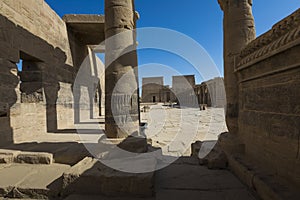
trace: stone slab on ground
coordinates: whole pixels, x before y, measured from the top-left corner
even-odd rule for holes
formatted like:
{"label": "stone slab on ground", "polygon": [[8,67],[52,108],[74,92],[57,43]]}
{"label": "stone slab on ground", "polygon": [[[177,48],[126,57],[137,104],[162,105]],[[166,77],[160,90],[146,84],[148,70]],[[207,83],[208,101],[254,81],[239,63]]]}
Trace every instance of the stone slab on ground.
{"label": "stone slab on ground", "polygon": [[15,162],[19,163],[36,164],[45,164],[49,165],[53,163],[53,155],[49,153],[35,152],[19,152],[21,153],[17,155],[16,160]]}
{"label": "stone slab on ground", "polygon": [[226,170],[210,170],[206,167],[195,165],[192,161],[191,163],[184,161],[186,162],[176,162],[165,168],[157,172],[155,176],[156,178],[155,182],[156,188],[156,199],[159,200],[169,199],[176,200],[188,199],[189,200],[204,200],[208,199],[215,200],[241,200],[239,199],[248,200],[254,200],[256,199],[248,189],[232,174]]}
{"label": "stone slab on ground", "polygon": [[[154,172],[140,174],[128,173],[118,171],[110,168],[104,165],[97,160],[92,158],[87,157],[80,162],[64,173],[63,178],[63,184],[64,188],[63,192],[63,196],[67,196],[71,194],[90,195],[94,195],[119,196],[142,197],[151,197],[153,194]],[[127,162],[131,162],[130,160]]]}
{"label": "stone slab on ground", "polygon": [[37,152],[26,152],[14,150],[10,150],[2,149],[0,151],[0,163],[2,164],[17,163],[36,164],[46,164],[48,165],[53,163],[53,156],[51,153]]}
{"label": "stone slab on ground", "polygon": [[45,198],[50,195],[55,195],[60,192],[61,184],[59,183],[59,179],[62,175],[64,171],[68,170],[71,166],[59,164],[45,165],[19,164],[4,164],[0,166],[0,196],[4,197],[17,198],[34,198],[41,199]]}
{"label": "stone slab on ground", "polygon": [[20,152],[21,151],[17,151],[2,149],[0,149],[0,163],[4,164],[13,163],[14,161],[14,160]]}
{"label": "stone slab on ground", "polygon": [[70,165],[74,165],[80,161],[84,158],[88,156],[90,156],[90,154],[84,145],[76,142],[60,142],[54,143],[50,142],[38,143],[35,142],[31,143],[17,144],[6,147],[6,149],[12,149],[25,151],[32,152],[47,152],[53,155],[53,162],[58,163]]}

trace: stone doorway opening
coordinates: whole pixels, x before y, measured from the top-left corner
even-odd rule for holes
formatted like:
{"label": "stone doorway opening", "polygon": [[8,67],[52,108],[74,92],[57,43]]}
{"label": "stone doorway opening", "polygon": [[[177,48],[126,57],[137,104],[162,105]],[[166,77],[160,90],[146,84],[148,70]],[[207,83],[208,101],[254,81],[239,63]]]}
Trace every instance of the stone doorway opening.
{"label": "stone doorway opening", "polygon": [[156,103],[156,96],[153,96],[153,103]]}

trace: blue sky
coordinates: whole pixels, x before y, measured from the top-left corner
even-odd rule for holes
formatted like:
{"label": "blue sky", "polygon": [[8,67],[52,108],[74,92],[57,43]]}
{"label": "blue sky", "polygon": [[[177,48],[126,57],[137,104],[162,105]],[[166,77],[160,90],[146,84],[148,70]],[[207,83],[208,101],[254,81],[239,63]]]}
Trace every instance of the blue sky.
{"label": "blue sky", "polygon": [[[140,14],[141,18],[138,22],[138,27],[161,27],[175,30],[187,35],[198,42],[209,54],[222,74],[223,74],[223,46],[222,19],[223,15],[216,0],[135,0],[136,9]],[[196,79],[199,84],[203,79],[193,68],[193,66],[178,56],[167,52],[147,49],[149,50],[142,50],[138,52],[139,60],[139,65],[146,67],[141,67],[140,73],[140,77],[151,76],[165,76],[165,84],[171,84],[171,76],[174,75],[163,66],[170,66],[182,74],[196,74]],[[300,7],[300,0],[253,0],[253,12],[255,19],[257,35],[262,34],[272,27],[272,25],[291,13]],[[104,14],[104,0],[45,0],[61,17],[65,14]],[[149,65],[149,63],[159,63],[159,65]]]}

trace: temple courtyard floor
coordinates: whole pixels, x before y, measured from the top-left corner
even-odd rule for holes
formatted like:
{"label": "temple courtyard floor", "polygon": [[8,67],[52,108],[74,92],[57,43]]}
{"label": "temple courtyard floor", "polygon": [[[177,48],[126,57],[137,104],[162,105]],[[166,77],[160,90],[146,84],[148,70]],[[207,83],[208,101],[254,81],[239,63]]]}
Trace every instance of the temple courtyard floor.
{"label": "temple courtyard floor", "polygon": [[[50,196],[54,199],[79,200],[97,199],[106,200],[127,200],[150,199],[164,200],[168,199],[181,200],[207,200],[255,200],[255,196],[228,170],[210,170],[206,167],[200,165],[198,157],[191,157],[191,144],[197,141],[216,141],[219,134],[226,131],[223,108],[210,108],[203,111],[189,108],[174,108],[160,104],[152,105],[150,111],[141,113],[141,121],[146,123],[141,132],[150,139],[153,149],[161,148],[162,156],[176,158],[169,162],[163,158],[160,162],[166,167],[157,170],[146,177],[154,181],[153,197],[141,198],[126,197],[119,195],[121,197],[107,197],[97,193],[97,184],[86,186],[95,181],[101,181],[101,177],[93,177],[86,175],[86,171],[90,170],[87,161],[87,157],[92,157],[93,153],[89,152],[86,145],[98,144],[99,138],[103,137],[104,118],[89,119],[85,118],[81,123],[67,130],[62,130],[57,133],[47,133],[35,138],[29,138],[17,144],[9,145],[0,151],[0,161],[8,161],[0,165],[0,196],[4,199],[44,199]],[[83,176],[86,184],[71,186],[76,188],[62,194],[62,184],[64,189],[68,181],[68,173],[74,177],[74,172],[78,178]],[[119,183],[110,182],[112,188],[117,187]],[[111,177],[117,181],[119,177]],[[90,194],[86,191],[91,190]]]}

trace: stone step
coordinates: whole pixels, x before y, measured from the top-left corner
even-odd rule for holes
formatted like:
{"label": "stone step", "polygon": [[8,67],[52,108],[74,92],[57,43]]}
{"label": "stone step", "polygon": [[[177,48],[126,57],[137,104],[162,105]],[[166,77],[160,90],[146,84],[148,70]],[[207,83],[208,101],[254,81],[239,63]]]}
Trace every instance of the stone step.
{"label": "stone step", "polygon": [[[149,197],[153,196],[154,191],[154,172],[152,172],[141,174],[127,173],[118,171],[110,168],[104,165],[96,159],[91,158],[87,157],[64,173],[63,178],[63,190],[62,195],[66,197],[67,196],[72,194],[85,195],[103,195],[111,197],[119,196],[126,197]],[[133,163],[129,158],[127,164]],[[154,162],[153,171],[156,164]]]}
{"label": "stone step", "polygon": [[[76,142],[57,142],[55,143],[48,142],[44,143],[26,143],[8,146],[4,148],[7,149],[12,149],[20,151],[20,150],[24,151],[33,152],[47,152],[53,155],[53,162],[62,164],[73,165],[77,164],[80,161],[86,157],[90,156],[90,154],[84,145]],[[61,138],[61,135],[56,136]]]}
{"label": "stone step", "polygon": [[39,152],[28,152],[18,151],[12,150],[0,149],[0,164],[20,163],[33,164],[44,164],[49,165],[53,163],[53,155],[49,153]]}
{"label": "stone step", "polygon": [[0,197],[8,198],[37,199],[46,199],[50,197],[57,197],[61,190],[62,186],[61,177],[64,172],[70,168],[70,166],[61,164],[42,165],[22,164],[18,164],[15,163],[11,164],[0,164]]}

